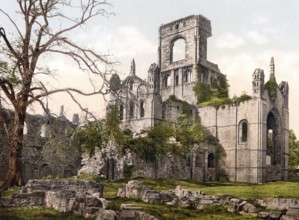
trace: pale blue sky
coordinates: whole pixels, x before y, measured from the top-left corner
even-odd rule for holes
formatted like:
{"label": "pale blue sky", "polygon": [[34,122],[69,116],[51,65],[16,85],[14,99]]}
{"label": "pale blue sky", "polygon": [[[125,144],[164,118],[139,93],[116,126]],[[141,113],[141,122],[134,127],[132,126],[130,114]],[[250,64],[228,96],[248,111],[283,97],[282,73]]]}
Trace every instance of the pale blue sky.
{"label": "pale blue sky", "polygon": [[[78,31],[72,37],[82,44],[98,49],[104,52],[108,51],[116,56],[120,62],[116,69],[124,76],[129,72],[131,58],[135,58],[138,75],[145,78],[150,64],[157,61],[158,29],[161,24],[194,14],[201,14],[211,20],[213,36],[208,41],[208,59],[219,65],[220,70],[228,76],[230,87],[230,95],[239,95],[244,91],[251,95],[251,76],[255,68],[261,68],[265,70],[267,80],[271,55],[275,60],[277,81],[288,81],[290,88],[290,128],[294,130],[299,137],[299,119],[297,115],[299,108],[296,102],[299,98],[299,77],[298,73],[299,67],[299,24],[299,1],[295,0],[112,0],[113,6],[109,10],[115,14],[107,18],[97,17],[87,26]],[[85,104],[95,112],[103,112],[103,102],[93,100]],[[71,104],[67,104],[65,100],[55,99],[53,106],[64,103],[68,116],[77,111]],[[67,74],[59,80],[72,84],[81,83],[79,76],[71,76]],[[0,9],[12,10],[12,0],[1,3]],[[0,26],[8,24],[0,16]],[[60,59],[55,65],[66,66]]]}

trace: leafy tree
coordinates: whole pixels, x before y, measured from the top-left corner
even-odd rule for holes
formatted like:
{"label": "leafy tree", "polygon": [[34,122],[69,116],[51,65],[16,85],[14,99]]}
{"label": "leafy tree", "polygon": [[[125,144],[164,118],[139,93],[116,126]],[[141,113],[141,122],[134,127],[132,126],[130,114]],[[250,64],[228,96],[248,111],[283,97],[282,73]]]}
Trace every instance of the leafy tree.
{"label": "leafy tree", "polygon": [[[9,163],[7,175],[1,188],[6,188],[15,185],[19,186],[24,184],[22,173],[22,160],[23,138],[24,125],[27,109],[35,103],[39,103],[47,113],[47,97],[61,92],[66,92],[81,107],[75,96],[77,94],[87,96],[106,93],[106,74],[110,73],[111,63],[106,55],[102,55],[91,49],[85,48],[74,42],[68,38],[69,34],[75,31],[95,17],[108,15],[106,8],[110,4],[105,0],[79,0],[75,1],[55,0],[14,0],[19,9],[16,14],[18,17],[10,15],[0,9],[0,13],[5,17],[7,17],[15,31],[12,36],[17,36],[13,39],[6,34],[7,28],[0,26],[0,38],[2,46],[0,54],[0,79],[1,97],[2,101],[0,107],[0,121],[6,136],[9,153]],[[47,77],[53,77],[53,72],[45,64],[44,59],[48,54],[53,56],[58,54],[68,58],[81,70],[89,73],[90,75],[100,77],[99,81],[103,83],[99,88],[95,88],[95,85],[91,86],[94,90],[90,92],[81,90],[74,88],[57,88],[53,90],[47,87],[46,83]],[[3,113],[3,109],[8,106],[14,110],[13,121],[10,128],[9,124],[9,119]]]}
{"label": "leafy tree", "polygon": [[89,122],[85,127],[80,129],[77,134],[77,140],[79,147],[79,149],[85,152],[89,152],[91,156],[94,152],[96,146],[97,147],[101,148],[103,144],[107,141],[106,138],[104,126],[102,122]]}
{"label": "leafy tree", "polygon": [[115,107],[112,106],[108,109],[105,121],[98,121],[90,122],[82,128],[77,132],[77,140],[80,150],[87,152],[91,155],[93,154],[96,147],[101,148],[105,146],[109,141],[113,141],[119,148],[126,148],[132,139],[132,132],[129,130],[121,130],[120,126],[120,121]]}
{"label": "leafy tree", "polygon": [[290,130],[289,135],[289,169],[292,171],[298,169],[299,163],[299,141],[297,139],[295,134],[293,130]]}

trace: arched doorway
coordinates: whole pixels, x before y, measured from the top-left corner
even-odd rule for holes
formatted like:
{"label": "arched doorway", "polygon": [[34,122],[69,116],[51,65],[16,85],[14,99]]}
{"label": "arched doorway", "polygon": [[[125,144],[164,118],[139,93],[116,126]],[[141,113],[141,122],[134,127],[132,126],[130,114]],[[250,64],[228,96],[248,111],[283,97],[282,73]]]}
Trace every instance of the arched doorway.
{"label": "arched doorway", "polygon": [[267,135],[266,154],[266,164],[269,165],[277,165],[281,164],[281,147],[280,138],[281,134],[280,127],[280,119],[278,114],[275,110],[270,111],[267,117]]}

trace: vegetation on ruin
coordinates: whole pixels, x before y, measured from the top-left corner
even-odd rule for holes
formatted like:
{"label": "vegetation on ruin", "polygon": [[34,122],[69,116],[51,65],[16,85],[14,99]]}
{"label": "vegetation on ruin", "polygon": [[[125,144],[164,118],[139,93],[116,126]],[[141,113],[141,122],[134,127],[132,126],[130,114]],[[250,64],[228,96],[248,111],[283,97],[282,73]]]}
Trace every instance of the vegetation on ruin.
{"label": "vegetation on ruin", "polygon": [[197,79],[196,84],[193,89],[194,92],[197,98],[197,100],[198,104],[209,101],[213,98],[217,98],[222,99],[228,98],[229,86],[226,76],[220,73],[217,79],[218,80],[214,80],[211,85],[206,84],[201,82],[201,75],[202,71],[201,66],[199,63],[196,65],[196,69]]}
{"label": "vegetation on ruin", "polygon": [[127,146],[132,138],[132,133],[128,130],[121,130],[119,126],[120,124],[120,120],[118,116],[118,113],[115,107],[111,106],[110,110],[107,113],[105,121],[100,121],[88,122],[83,128],[79,129],[75,138],[76,138],[79,149],[83,152],[87,152],[91,155],[93,154],[96,147],[101,148],[107,145],[109,141],[113,141],[117,146],[121,146],[123,147]]}
{"label": "vegetation on ruin", "polygon": [[269,80],[265,83],[264,87],[268,92],[270,99],[270,100],[274,101],[277,97],[277,92],[278,86],[275,75],[274,74],[270,74],[270,76]]}
{"label": "vegetation on ruin", "polygon": [[[133,133],[129,130],[121,130],[120,127],[119,113],[113,105],[107,113],[106,120],[88,123],[85,127],[81,128],[77,133],[77,143],[82,152],[87,152],[91,155],[93,154],[96,147],[102,148],[106,146],[109,141],[112,141],[117,147],[120,153],[124,154],[128,150],[137,154],[141,158],[145,160],[154,162],[158,158],[160,158],[170,153],[178,155],[182,155],[189,152],[194,145],[198,145],[202,143],[217,144],[219,143],[218,139],[212,138],[207,129],[201,126],[199,118],[194,123],[187,115],[183,114],[179,117],[177,123],[174,124],[170,122],[162,122],[158,123],[153,127],[147,129],[133,137]],[[191,108],[188,103],[185,103],[186,108],[189,113]],[[177,99],[175,100],[179,102],[184,102]]]}
{"label": "vegetation on ruin", "polygon": [[201,82],[201,65],[198,63],[196,67],[197,79],[196,84],[193,89],[194,92],[197,98],[197,103],[201,106],[213,106],[218,109],[219,107],[224,106],[230,104],[238,104],[240,103],[251,99],[251,96],[250,96],[245,93],[244,93],[240,96],[239,97],[235,96],[233,98],[229,98],[229,85],[226,76],[222,74],[219,75],[217,80],[218,81],[214,80],[211,85],[207,84]]}
{"label": "vegetation on ruin", "polygon": [[169,100],[173,101],[174,102],[180,103],[182,106],[182,114],[189,116],[191,116],[192,112],[192,108],[190,104],[188,102],[178,99],[175,95],[171,95],[170,97],[169,95]]}
{"label": "vegetation on ruin", "polygon": [[215,97],[211,99],[212,100],[205,102],[203,102],[199,105],[204,106],[212,106],[218,109],[220,107],[222,107],[226,105],[238,105],[243,102],[250,100],[252,97],[248,95],[245,93],[243,93],[240,97],[235,96],[232,98],[222,98],[222,99]]}

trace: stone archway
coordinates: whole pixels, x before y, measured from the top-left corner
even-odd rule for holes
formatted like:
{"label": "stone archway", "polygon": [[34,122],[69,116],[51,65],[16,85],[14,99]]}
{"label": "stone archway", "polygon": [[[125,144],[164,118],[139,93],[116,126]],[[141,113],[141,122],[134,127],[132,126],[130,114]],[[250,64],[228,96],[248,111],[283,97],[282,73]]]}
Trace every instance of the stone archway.
{"label": "stone archway", "polygon": [[280,136],[281,138],[280,119],[279,115],[275,110],[271,110],[273,111],[270,111],[267,117],[267,143],[266,152],[267,162],[266,160],[267,165],[276,165],[281,164],[281,143]]}
{"label": "stone archway", "polygon": [[284,152],[282,144],[283,144],[283,138],[281,126],[281,122],[279,112],[274,108],[268,113],[267,118],[267,122],[266,145],[266,167],[265,172],[266,170],[265,180],[268,181],[278,181],[283,179],[283,177],[282,173],[284,169],[283,154]]}

